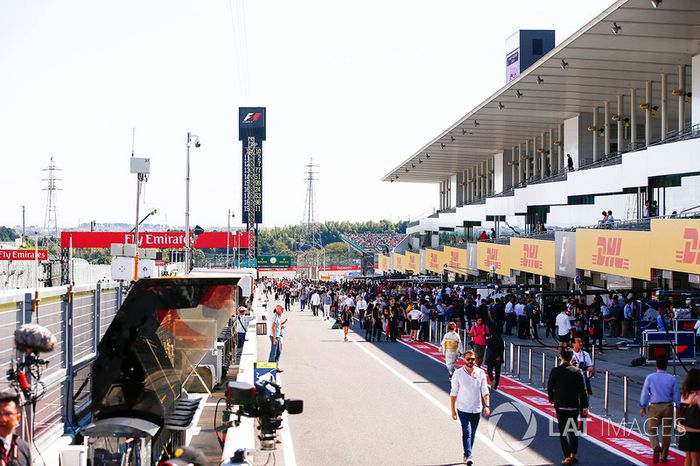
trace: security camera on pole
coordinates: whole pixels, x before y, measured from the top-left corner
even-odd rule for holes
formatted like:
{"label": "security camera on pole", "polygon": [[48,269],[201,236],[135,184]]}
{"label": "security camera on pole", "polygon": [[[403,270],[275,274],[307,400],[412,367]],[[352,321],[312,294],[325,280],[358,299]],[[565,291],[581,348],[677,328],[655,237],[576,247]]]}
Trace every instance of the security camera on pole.
{"label": "security camera on pole", "polygon": [[189,273],[191,269],[191,248],[190,227],[189,202],[190,194],[189,196],[190,184],[190,150],[191,144],[194,144],[195,148],[199,148],[201,145],[198,136],[189,132],[187,133],[186,156],[186,195],[185,218],[185,273]]}

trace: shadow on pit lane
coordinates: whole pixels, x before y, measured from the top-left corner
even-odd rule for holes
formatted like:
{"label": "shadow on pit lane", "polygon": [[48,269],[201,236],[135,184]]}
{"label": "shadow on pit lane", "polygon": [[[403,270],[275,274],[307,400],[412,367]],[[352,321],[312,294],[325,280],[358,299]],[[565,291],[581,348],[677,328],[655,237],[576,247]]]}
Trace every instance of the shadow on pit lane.
{"label": "shadow on pit lane", "polygon": [[[496,447],[513,456],[525,464],[530,465],[560,464],[563,458],[557,424],[534,412],[521,403],[515,403],[509,398],[497,391],[491,390],[491,400],[492,414],[491,418],[481,418],[478,431],[491,440]],[[372,345],[421,377],[413,383],[425,384],[429,383],[439,388],[444,394],[445,405],[449,403],[450,385],[446,366],[403,344],[383,341],[380,343],[364,341],[364,331],[357,324],[350,328],[354,338],[359,342]],[[625,465],[631,464],[618,456],[590,442],[579,439],[578,459],[580,463],[591,464]],[[459,426],[456,420],[454,441],[459,439]],[[488,447],[482,446],[475,451],[476,457]]]}

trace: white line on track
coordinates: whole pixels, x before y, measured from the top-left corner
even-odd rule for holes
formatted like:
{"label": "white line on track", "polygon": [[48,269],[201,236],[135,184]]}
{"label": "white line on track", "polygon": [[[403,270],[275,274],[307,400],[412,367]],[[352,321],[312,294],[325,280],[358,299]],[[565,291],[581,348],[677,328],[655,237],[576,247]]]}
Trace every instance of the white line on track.
{"label": "white line on track", "polygon": [[[444,413],[451,418],[451,411],[445,405],[401,374],[365,347],[363,345],[357,344],[356,346],[378,362],[386,369],[408,385],[433,404]],[[511,465],[516,466],[523,466],[521,462],[498,447],[487,437],[479,432],[475,435],[482,442],[505,460]],[[353,343],[358,343],[353,337],[348,338]]]}
{"label": "white line on track", "polygon": [[[295,452],[292,439],[289,425],[287,412],[286,411],[282,414],[281,435],[281,439],[283,447],[284,466],[296,466]],[[280,375],[277,373],[277,383],[281,386],[282,384]]]}
{"label": "white line on track", "polygon": [[[645,466],[646,464],[635,459],[618,450],[615,449],[591,436],[586,436],[581,438],[583,438],[612,453],[638,466]],[[518,398],[502,391],[497,392],[513,401],[523,405],[536,412],[545,418],[556,422],[556,418],[533,406],[527,404],[523,404]],[[402,341],[399,342],[415,351],[441,364],[445,364],[438,359],[413,347]],[[512,381],[522,385],[521,382],[511,379]],[[533,390],[538,391],[538,390],[533,388]]]}

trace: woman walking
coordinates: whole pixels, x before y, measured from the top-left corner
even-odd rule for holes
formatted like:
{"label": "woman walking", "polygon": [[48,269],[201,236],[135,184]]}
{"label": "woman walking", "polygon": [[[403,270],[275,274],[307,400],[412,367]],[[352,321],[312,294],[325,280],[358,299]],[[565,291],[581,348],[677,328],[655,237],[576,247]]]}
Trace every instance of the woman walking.
{"label": "woman walking", "polygon": [[455,370],[456,361],[463,352],[462,342],[458,332],[456,330],[456,324],[453,322],[449,322],[448,327],[448,332],[444,335],[440,345],[441,351],[444,355],[446,368],[447,368],[449,376],[449,380],[451,380]]}
{"label": "woman walking", "polygon": [[372,340],[373,322],[374,302],[370,302],[367,307],[364,313],[364,317],[362,322],[365,332],[365,340],[371,342]]}
{"label": "woman walking", "polygon": [[678,419],[678,430],[681,435],[678,438],[678,445],[679,449],[685,452],[685,466],[698,466],[700,463],[700,369],[691,369],[687,374],[681,388],[681,400]]}
{"label": "woman walking", "polygon": [[490,335],[489,328],[483,322],[482,316],[478,316],[475,323],[470,330],[469,336],[473,338],[473,343],[476,360],[476,366],[480,368],[483,361],[486,343],[486,338]]}
{"label": "woman walking", "polygon": [[342,326],[344,337],[344,341],[347,342],[349,338],[347,337],[350,326],[354,317],[353,312],[347,305],[343,305],[343,311],[340,316],[341,318]]}

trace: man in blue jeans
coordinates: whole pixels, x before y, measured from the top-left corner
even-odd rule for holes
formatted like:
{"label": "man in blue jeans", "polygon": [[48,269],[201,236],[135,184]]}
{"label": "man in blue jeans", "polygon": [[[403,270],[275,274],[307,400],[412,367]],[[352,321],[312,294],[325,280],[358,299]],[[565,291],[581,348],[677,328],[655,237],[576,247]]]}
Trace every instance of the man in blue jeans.
{"label": "man in blue jeans", "polygon": [[[270,333],[269,337],[271,342],[271,347],[268,361],[278,363],[281,354],[283,329],[287,321],[282,321],[281,316],[284,310],[282,306],[278,304],[276,306],[269,323],[270,329]],[[278,366],[277,372],[283,372]]]}
{"label": "man in blue jeans", "polygon": [[475,353],[471,350],[467,350],[464,355],[465,365],[460,369],[455,371],[451,379],[451,389],[450,393],[452,420],[460,419],[464,452],[464,462],[469,466],[473,464],[472,450],[478,425],[482,411],[485,417],[490,416],[490,398],[486,375],[482,369],[475,366]]}

